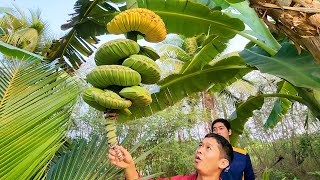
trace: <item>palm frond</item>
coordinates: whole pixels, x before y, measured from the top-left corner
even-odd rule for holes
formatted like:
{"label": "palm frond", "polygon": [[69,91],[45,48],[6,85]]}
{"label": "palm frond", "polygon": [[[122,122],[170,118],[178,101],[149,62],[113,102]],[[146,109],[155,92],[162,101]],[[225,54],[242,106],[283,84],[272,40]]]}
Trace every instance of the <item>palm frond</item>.
{"label": "palm frond", "polygon": [[[64,180],[73,179],[109,179],[111,180],[116,179],[119,174],[123,172],[123,169],[117,168],[115,166],[111,165],[107,156],[109,149],[107,142],[107,137],[103,137],[100,141],[98,136],[94,136],[88,143],[86,139],[81,139],[75,142],[71,151],[61,156],[56,164],[52,165],[50,169],[48,174],[47,179],[66,179]],[[142,138],[136,143],[134,147],[131,148],[130,153],[132,153],[146,141],[147,137],[149,137],[149,133]],[[144,153],[135,159],[135,164],[147,157],[151,153],[155,150],[157,146]],[[122,144],[131,138],[128,136],[123,142]]]}
{"label": "palm frond", "polygon": [[39,64],[38,61],[14,61],[10,62],[1,60],[0,69],[0,160],[0,179],[28,179],[43,176],[48,163],[60,146],[69,125],[69,121],[72,109],[76,98],[79,93],[79,88],[76,82],[65,76],[61,76],[63,72],[59,67],[43,64]]}

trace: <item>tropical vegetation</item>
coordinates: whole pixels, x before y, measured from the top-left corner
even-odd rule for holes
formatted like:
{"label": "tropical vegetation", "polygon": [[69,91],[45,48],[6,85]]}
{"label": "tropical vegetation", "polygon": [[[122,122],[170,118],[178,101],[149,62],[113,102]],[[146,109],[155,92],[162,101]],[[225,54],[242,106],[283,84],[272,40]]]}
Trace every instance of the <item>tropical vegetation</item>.
{"label": "tropical vegetation", "polygon": [[[161,80],[150,87],[152,103],[145,107],[132,106],[128,108],[133,115],[129,116],[122,113],[117,113],[118,139],[123,143],[130,142],[126,145],[140,155],[147,149],[151,149],[135,161],[140,161],[152,152],[170,154],[177,167],[171,167],[172,163],[160,156],[153,156],[158,162],[168,163],[168,166],[147,165],[148,161],[142,161],[141,166],[145,174],[153,174],[166,171],[168,176],[177,173],[186,173],[191,171],[180,158],[182,153],[186,158],[202,132],[209,131],[195,131],[194,128],[207,128],[213,118],[223,116],[231,121],[233,133],[232,143],[248,147],[250,152],[273,148],[275,155],[270,158],[283,156],[282,151],[277,151],[277,145],[291,150],[295,168],[300,168],[307,162],[313,163],[315,168],[320,166],[318,161],[311,161],[313,157],[318,157],[319,143],[315,132],[301,136],[292,129],[286,133],[294,135],[282,141],[277,138],[258,143],[245,128],[249,119],[253,119],[260,123],[259,132],[271,132],[276,130],[276,126],[290,125],[288,118],[293,120],[298,115],[292,116],[298,107],[305,107],[298,119],[306,125],[320,118],[320,77],[319,52],[320,48],[319,21],[320,3],[316,0],[311,2],[300,1],[283,4],[278,2],[266,3],[251,1],[250,8],[248,2],[239,0],[169,0],[165,1],[145,0],[108,1],[96,0],[77,0],[74,6],[74,11],[69,22],[60,27],[67,31],[66,35],[48,44],[44,35],[46,25],[41,20],[39,13],[32,13],[30,22],[20,10],[9,8],[0,8],[0,52],[2,52],[0,70],[0,179],[98,179],[102,178],[113,179],[120,174],[120,170],[110,166],[106,157],[108,150],[103,128],[103,114],[84,104],[80,96],[85,88],[91,86],[77,73],[95,51],[99,41],[98,36],[110,34],[105,27],[115,16],[128,9],[137,8],[147,8],[163,19],[167,33],[177,35],[172,39],[168,38],[158,44],[159,64],[171,63],[173,70],[167,70],[161,66]],[[286,176],[289,171],[271,172],[278,165],[260,158],[262,152],[253,155],[253,161],[258,166],[264,165],[259,177],[270,178],[296,177],[303,178],[306,173],[309,178],[319,176],[319,169]],[[250,40],[245,49],[240,52],[224,53],[230,40],[238,34]],[[271,76],[272,88],[268,88],[262,83],[254,84],[253,79],[249,80],[250,75],[258,72]],[[80,139],[75,138],[71,131],[87,124],[90,130]],[[257,90],[243,93],[229,89],[237,83]],[[150,124],[145,126],[142,117],[152,122],[156,122],[157,126]],[[178,123],[173,125],[163,120],[179,119]],[[130,124],[140,122],[134,126],[142,127],[136,131]],[[210,103],[214,105],[220,103],[220,108],[210,108]],[[226,98],[230,98],[233,105],[229,108]],[[131,142],[123,140],[127,135],[131,135]],[[177,107],[186,109],[175,114],[168,111],[178,112]],[[187,145],[186,151],[175,151]],[[144,151],[138,148],[146,142]],[[257,117],[257,112],[265,113]],[[240,135],[248,140],[239,139]],[[302,17],[309,17],[306,22]],[[80,112],[90,112],[85,115]]]}

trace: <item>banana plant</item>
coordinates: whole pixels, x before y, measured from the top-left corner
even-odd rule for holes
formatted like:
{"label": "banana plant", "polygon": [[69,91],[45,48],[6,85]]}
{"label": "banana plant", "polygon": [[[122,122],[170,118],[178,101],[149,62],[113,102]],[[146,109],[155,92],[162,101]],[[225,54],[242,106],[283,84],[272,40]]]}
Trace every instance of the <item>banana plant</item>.
{"label": "banana plant", "polygon": [[39,60],[29,61],[9,61],[1,59],[0,68],[0,163],[0,179],[36,179],[42,177],[45,173],[51,159],[62,144],[70,123],[71,112],[80,89],[76,82],[63,72],[59,66],[39,63]]}

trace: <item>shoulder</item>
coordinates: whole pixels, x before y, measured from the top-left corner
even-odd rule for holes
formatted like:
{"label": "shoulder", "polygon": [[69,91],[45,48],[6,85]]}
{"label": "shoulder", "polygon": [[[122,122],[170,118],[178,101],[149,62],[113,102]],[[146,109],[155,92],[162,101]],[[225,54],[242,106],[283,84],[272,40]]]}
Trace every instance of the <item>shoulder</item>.
{"label": "shoulder", "polygon": [[242,155],[247,155],[247,151],[243,149],[239,148],[233,147],[233,151],[237,153],[244,154]]}

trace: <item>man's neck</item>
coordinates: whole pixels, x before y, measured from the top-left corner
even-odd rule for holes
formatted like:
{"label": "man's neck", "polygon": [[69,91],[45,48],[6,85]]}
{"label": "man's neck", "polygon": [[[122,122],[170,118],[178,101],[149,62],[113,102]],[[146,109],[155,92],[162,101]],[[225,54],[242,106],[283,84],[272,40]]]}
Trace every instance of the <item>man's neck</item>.
{"label": "man's neck", "polygon": [[207,176],[201,175],[199,173],[196,180],[220,180],[220,174],[218,174]]}

